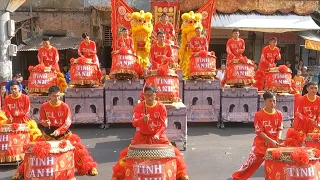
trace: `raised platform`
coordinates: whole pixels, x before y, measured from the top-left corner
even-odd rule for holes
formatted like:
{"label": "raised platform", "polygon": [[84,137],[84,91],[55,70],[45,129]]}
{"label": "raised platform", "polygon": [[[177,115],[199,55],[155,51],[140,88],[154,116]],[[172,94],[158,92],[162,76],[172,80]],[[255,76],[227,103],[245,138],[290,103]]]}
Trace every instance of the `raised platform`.
{"label": "raised platform", "polygon": [[208,81],[195,81],[189,80],[184,82],[184,102],[188,110],[187,115],[188,122],[215,122],[219,120],[220,116],[220,93],[221,95],[220,81],[216,80]]}
{"label": "raised platform", "polygon": [[65,102],[70,106],[72,115],[73,124],[85,124],[83,123],[92,124],[103,124],[104,120],[104,89],[100,87],[98,88],[68,88],[65,97]]}

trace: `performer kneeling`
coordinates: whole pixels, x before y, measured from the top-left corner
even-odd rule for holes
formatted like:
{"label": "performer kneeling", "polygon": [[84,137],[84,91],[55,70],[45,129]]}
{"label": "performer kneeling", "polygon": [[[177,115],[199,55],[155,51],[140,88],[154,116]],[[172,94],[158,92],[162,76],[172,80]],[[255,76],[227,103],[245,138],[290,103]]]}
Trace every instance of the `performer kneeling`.
{"label": "performer kneeling", "polygon": [[[144,96],[145,100],[137,104],[134,110],[133,125],[137,130],[133,139],[131,142],[131,145],[144,144],[170,144],[170,143],[165,133],[167,121],[167,116],[166,107],[160,102],[155,100],[156,96],[156,88],[152,86],[148,86],[144,88]],[[120,153],[120,160],[113,168],[113,173],[112,180],[124,180],[126,175],[125,164],[125,157],[128,151],[128,147]],[[187,168],[183,158],[179,150],[174,147],[175,153],[177,157],[177,174],[176,176],[178,180],[189,180],[186,170]]]}
{"label": "performer kneeling", "polygon": [[[60,100],[60,90],[58,86],[51,86],[48,91],[49,91],[49,95],[50,101],[46,102],[40,106],[40,115],[39,119],[40,123],[40,128],[42,125],[43,132],[43,136],[37,140],[40,141],[65,140],[69,140],[75,148],[74,153],[74,160],[75,166],[80,174],[83,175],[89,174],[93,176],[99,174],[96,168],[97,164],[89,154],[88,150],[82,145],[80,137],[72,133],[69,129],[71,123],[71,115],[69,106],[65,103]],[[24,163],[25,162],[21,163],[12,179],[19,179],[23,178],[24,168]]]}
{"label": "performer kneeling", "polygon": [[249,155],[249,159],[243,164],[239,170],[232,175],[234,180],[244,180],[250,178],[260,166],[264,160],[264,156],[268,148],[275,148],[281,146],[282,143],[281,136],[283,128],[283,116],[281,112],[275,109],[276,103],[276,99],[273,93],[269,92],[265,92],[263,95],[265,107],[256,113],[255,116],[254,123],[256,136],[254,140],[252,150]]}

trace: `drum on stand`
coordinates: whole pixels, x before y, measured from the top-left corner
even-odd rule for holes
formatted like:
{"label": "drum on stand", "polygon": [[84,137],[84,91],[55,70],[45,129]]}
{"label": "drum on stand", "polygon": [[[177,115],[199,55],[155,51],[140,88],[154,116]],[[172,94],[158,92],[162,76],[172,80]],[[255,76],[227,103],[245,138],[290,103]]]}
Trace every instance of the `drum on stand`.
{"label": "drum on stand", "polygon": [[264,89],[267,91],[270,91],[280,93],[288,93],[291,91],[292,77],[292,72],[289,68],[283,67],[286,65],[280,65],[282,66],[271,68],[265,72],[265,85]]}
{"label": "drum on stand", "polygon": [[38,65],[34,67],[29,67],[30,75],[28,79],[28,93],[31,94],[39,94],[48,93],[48,90],[50,86],[56,85],[57,77],[57,72],[52,71],[50,67],[44,67],[44,69],[38,68],[41,65]]}
{"label": "drum on stand", "polygon": [[71,59],[70,76],[70,83],[71,85],[80,86],[86,86],[90,87],[92,86],[99,85],[100,83],[100,71],[98,68],[97,64],[90,59],[89,59],[81,57],[77,59]]}
{"label": "drum on stand", "polygon": [[234,59],[234,60],[230,62],[227,64],[226,73],[226,84],[230,85],[232,87],[236,87],[240,88],[245,87],[250,87],[254,82],[254,77],[255,73],[254,68],[254,64],[251,60],[247,59],[246,62],[240,62],[242,61],[238,59]]}
{"label": "drum on stand", "polygon": [[150,145],[146,144],[142,144],[140,145],[133,145],[129,147],[128,153],[126,157],[126,180],[141,179],[155,179],[176,180],[177,169],[176,156],[173,147],[168,145],[158,144],[154,144]]}
{"label": "drum on stand", "polygon": [[113,53],[112,56],[112,66],[110,72],[110,77],[113,78],[120,80],[127,80],[138,79],[141,74],[142,69],[139,63],[138,62],[138,57],[135,55],[131,53],[122,54],[120,53]]}
{"label": "drum on stand", "polygon": [[216,74],[216,56],[212,54],[208,53],[206,54],[208,55],[191,56],[190,59],[190,77],[193,79],[214,79],[214,77]]}

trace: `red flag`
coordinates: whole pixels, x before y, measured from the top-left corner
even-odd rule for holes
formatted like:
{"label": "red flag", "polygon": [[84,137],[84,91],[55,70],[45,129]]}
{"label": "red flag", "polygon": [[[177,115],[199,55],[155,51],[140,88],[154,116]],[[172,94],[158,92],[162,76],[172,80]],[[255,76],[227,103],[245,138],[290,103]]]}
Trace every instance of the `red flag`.
{"label": "red flag", "polygon": [[208,39],[208,45],[210,41],[211,26],[212,16],[213,14],[215,17],[216,11],[216,0],[209,0],[195,13],[201,13],[202,15],[202,23],[203,27],[206,31],[207,41]]}
{"label": "red flag", "polygon": [[134,12],[124,0],[111,0],[111,23],[112,41],[112,48],[115,50],[118,37],[118,33],[121,28],[128,28],[130,33],[131,25],[130,26],[131,18],[131,14]]}

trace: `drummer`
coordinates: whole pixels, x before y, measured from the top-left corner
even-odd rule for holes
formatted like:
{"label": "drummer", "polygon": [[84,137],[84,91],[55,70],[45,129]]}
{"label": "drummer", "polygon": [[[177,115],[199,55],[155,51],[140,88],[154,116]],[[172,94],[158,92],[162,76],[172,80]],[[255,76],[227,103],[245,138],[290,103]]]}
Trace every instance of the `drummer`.
{"label": "drummer", "polygon": [[243,39],[239,38],[240,32],[240,30],[238,29],[233,29],[232,34],[232,38],[230,38],[227,42],[226,46],[227,58],[227,62],[230,62],[234,60],[235,59],[240,59],[245,50],[245,41]]}
{"label": "drummer", "polygon": [[128,50],[129,53],[134,53],[134,45],[133,40],[130,36],[129,38],[129,32],[127,28],[122,28],[121,31],[121,37],[117,40],[116,53],[118,53],[120,48],[122,48],[122,47]]}
{"label": "drummer", "polygon": [[318,84],[315,82],[310,82],[306,84],[307,94],[299,98],[297,104],[297,108],[292,128],[298,132],[302,131],[304,135],[311,133],[314,131],[320,130],[320,110],[319,112],[320,106],[320,97],[316,95],[318,91]]}
{"label": "drummer", "polygon": [[274,64],[275,60],[281,60],[281,57],[280,50],[277,46],[277,39],[276,37],[272,37],[269,41],[269,45],[263,48],[261,55],[261,56],[260,62],[263,61],[270,65],[268,66],[271,67],[275,67],[276,65]]}
{"label": "drummer", "polygon": [[[70,140],[75,147],[74,154],[75,160],[74,164],[80,174],[88,174],[94,176],[98,174],[97,168],[96,170],[97,165],[90,156],[83,152],[87,151],[80,141],[79,137],[73,134],[69,129],[72,122],[70,109],[68,105],[60,100],[61,95],[60,92],[60,88],[57,86],[51,86],[48,91],[49,91],[49,101],[42,104],[40,108],[40,114],[39,118],[40,124],[40,128],[42,125],[43,133],[42,139],[47,141],[58,140]],[[21,179],[23,176],[23,171],[24,171],[23,167],[25,162],[23,162],[19,167],[16,174],[13,177],[13,179]],[[86,162],[81,161],[85,160]]]}
{"label": "drummer", "polygon": [[265,92],[263,95],[265,107],[256,113],[255,116],[254,123],[256,136],[254,140],[252,150],[249,155],[249,159],[241,166],[239,170],[232,175],[234,180],[245,180],[250,178],[260,166],[263,162],[265,153],[268,148],[275,148],[281,146],[282,142],[281,138],[283,127],[283,116],[281,112],[275,109],[276,105],[276,99],[274,94],[270,92]]}
{"label": "drummer", "polygon": [[167,44],[164,42],[165,38],[165,33],[161,31],[160,30],[157,34],[157,42],[151,46],[150,52],[151,68],[153,70],[158,69],[159,66],[169,63],[173,61],[173,57],[172,50],[171,46]]}
{"label": "drummer", "polygon": [[13,81],[9,84],[10,88],[11,94],[5,97],[3,111],[5,112],[6,116],[8,119],[8,123],[16,123],[20,124],[25,123],[25,121],[29,120],[30,104],[30,102],[29,97],[21,92],[19,83],[15,81]]}
{"label": "drummer", "polygon": [[94,41],[90,40],[89,34],[86,32],[85,31],[82,35],[83,41],[79,43],[78,54],[80,56],[84,56],[85,58],[92,59],[95,63],[97,66],[99,71],[100,69],[100,65],[99,60],[97,56],[96,43]]}
{"label": "drummer", "polygon": [[51,45],[50,44],[49,37],[45,36],[44,38],[43,36],[42,42],[43,46],[41,47],[40,48],[38,52],[38,60],[39,64],[43,64],[47,67],[49,66],[54,67],[56,71],[60,71],[59,62],[59,54],[57,49]]}
{"label": "drummer", "polygon": [[162,31],[163,32],[165,33],[166,37],[165,42],[170,44],[171,46],[170,42],[174,41],[174,42],[176,41],[175,34],[174,26],[169,22],[169,18],[167,14],[165,13],[163,13],[160,17],[160,21],[155,24],[153,32],[153,37],[157,39],[158,32]]}
{"label": "drummer", "polygon": [[[137,130],[131,142],[131,145],[146,144],[170,144],[169,140],[165,133],[167,126],[167,114],[166,107],[160,102],[156,100],[156,88],[152,86],[146,86],[144,89],[144,100],[137,104],[134,109],[133,126],[137,128]],[[113,179],[118,180],[124,179],[125,175],[125,168],[123,164],[123,159],[127,153],[128,149],[124,149],[120,154],[120,161],[114,166]],[[188,180],[185,163],[178,149],[174,147],[177,158],[177,179],[182,180]]]}
{"label": "drummer", "polygon": [[196,36],[192,37],[190,40],[189,46],[191,50],[193,56],[198,56],[200,51],[205,50],[203,51],[208,51],[208,45],[207,38],[202,35],[202,31],[200,27],[196,27],[198,28],[195,28]]}

